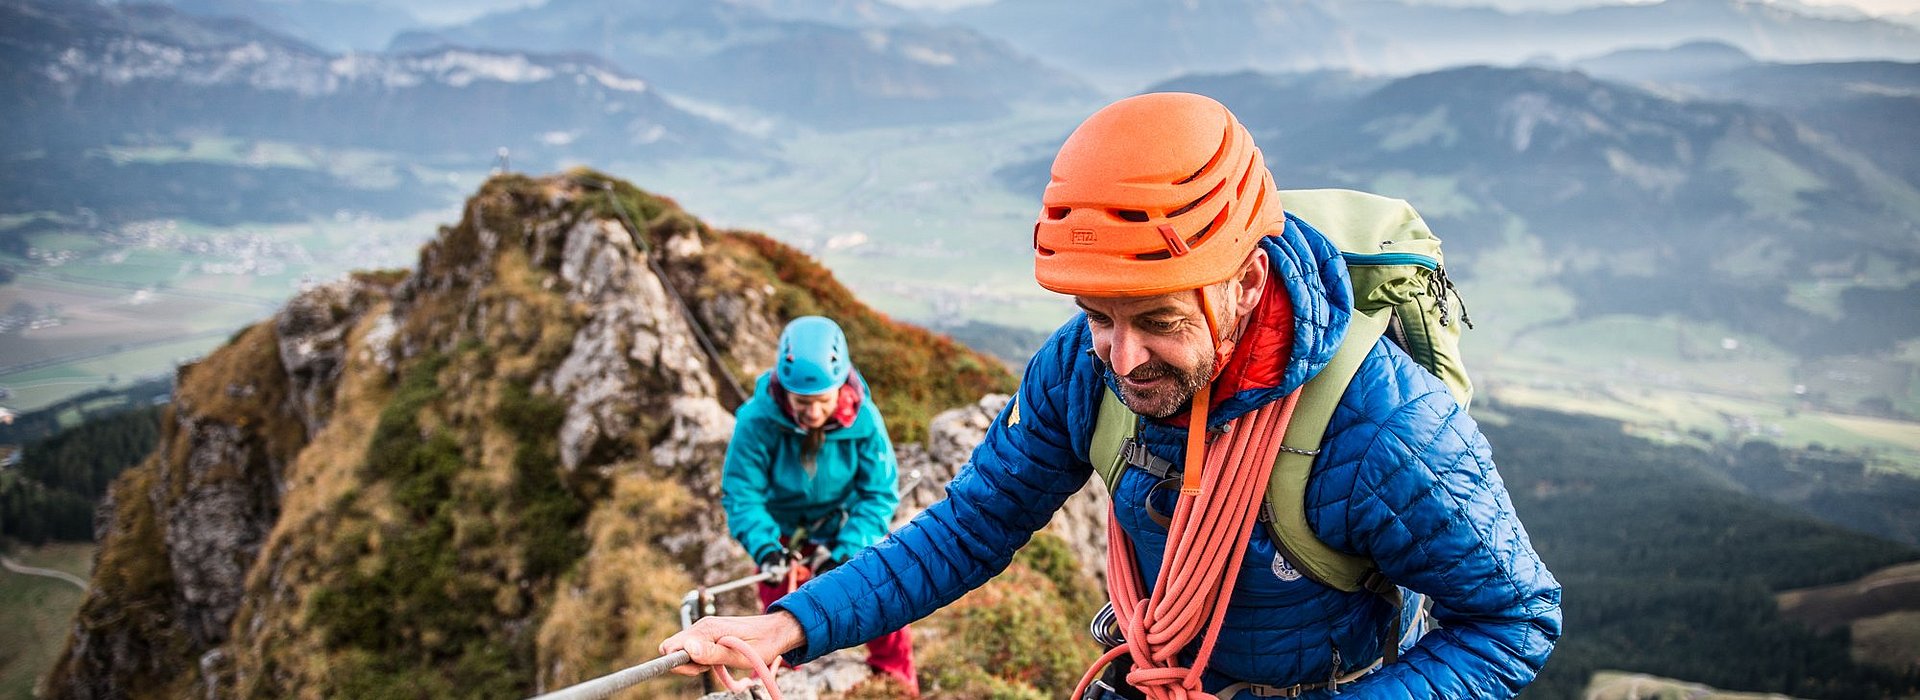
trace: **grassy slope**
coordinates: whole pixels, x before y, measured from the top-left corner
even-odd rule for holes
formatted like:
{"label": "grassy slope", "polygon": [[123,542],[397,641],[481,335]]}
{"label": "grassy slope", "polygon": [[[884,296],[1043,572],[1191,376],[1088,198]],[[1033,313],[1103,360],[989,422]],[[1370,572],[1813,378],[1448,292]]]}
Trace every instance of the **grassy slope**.
{"label": "grassy slope", "polygon": [[1881,569],[1853,582],[1783,592],[1776,596],[1783,615],[1820,630],[1849,629],[1852,638],[1854,658],[1858,661],[1896,668],[1920,666],[1920,585],[1920,562]]}
{"label": "grassy slope", "polygon": [[[613,465],[611,473],[560,475],[554,453],[560,404],[531,387],[567,353],[586,309],[566,302],[513,235],[624,209],[643,223],[683,216],[672,203],[617,182],[613,195],[575,191],[568,211],[551,211],[553,193],[573,186],[568,178],[539,181],[509,176],[488,183],[461,224],[446,229],[423,257],[453,288],[424,291],[412,297],[399,344],[424,350],[403,363],[396,383],[359,353],[350,353],[333,422],[314,437],[223,389],[232,384],[257,387],[259,400],[276,407],[285,381],[274,357],[272,324],[255,325],[184,374],[175,408],[231,425],[256,426],[268,451],[288,464],[281,520],[260,555],[275,569],[253,571],[248,596],[230,650],[240,697],[325,696],[380,697],[406,687],[430,694],[513,697],[532,691],[535,668],[558,670],[552,681],[588,676],[644,654],[670,629],[676,595],[690,585],[684,566],[655,545],[694,508],[709,507],[684,484],[650,475],[638,464]],[[864,365],[900,440],[915,439],[933,413],[1012,386],[1002,366],[944,339],[869,311],[813,260],[755,234],[716,234],[698,226],[716,255],[731,258],[738,283],[776,287],[776,314],[831,313],[876,361]],[[121,525],[103,546],[112,570],[101,579],[115,604],[101,603],[108,620],[129,620],[132,635],[156,647],[154,659],[176,658],[184,642],[147,617],[112,608],[167,595],[172,586],[144,498],[120,502]],[[131,678],[137,687],[165,694],[199,681],[197,667],[168,664]],[[479,222],[508,236],[496,258],[481,261]],[[153,463],[124,475],[121,487],[144,493],[160,471]],[[634,436],[655,435],[662,416],[648,414]],[[488,284],[474,289],[471,265],[485,266]],[[184,464],[183,440],[160,459]],[[362,338],[378,309],[350,333]],[[591,547],[591,565],[575,566]]]}
{"label": "grassy slope", "polygon": [[[68,634],[72,616],[80,607],[82,592],[68,583],[50,578],[0,571],[0,628],[8,631],[0,636],[0,700],[30,700],[36,681],[53,665]],[[94,548],[90,543],[60,543],[38,548],[13,551],[7,554],[21,565],[60,570],[86,578],[89,574]]]}

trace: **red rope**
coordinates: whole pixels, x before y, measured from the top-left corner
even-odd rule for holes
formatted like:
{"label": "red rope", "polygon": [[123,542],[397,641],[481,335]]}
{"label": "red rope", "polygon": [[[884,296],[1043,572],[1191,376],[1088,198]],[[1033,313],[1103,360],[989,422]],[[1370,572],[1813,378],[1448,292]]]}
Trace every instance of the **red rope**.
{"label": "red rope", "polygon": [[[1199,450],[1194,436],[1205,434],[1208,390],[1203,387],[1194,398],[1183,490],[1170,524],[1164,559],[1151,597],[1147,596],[1129,539],[1110,512],[1108,528],[1108,566],[1110,597],[1125,642],[1103,655],[1081,680],[1073,697],[1081,697],[1102,669],[1124,652],[1130,655],[1135,666],[1125,680],[1152,700],[1207,700],[1215,698],[1201,689],[1201,676],[1208,665],[1248,543],[1288,423],[1299,398],[1297,392],[1237,420],[1225,436]],[[1177,655],[1197,638],[1202,639],[1192,666],[1180,667]],[[1197,491],[1187,495],[1184,484],[1197,484]]]}
{"label": "red rope", "polygon": [[[778,662],[770,667],[752,646],[740,638],[733,636],[725,636],[715,641],[722,646],[731,649],[747,658],[754,675],[766,689],[771,700],[784,700],[773,678]],[[733,678],[722,664],[711,667],[717,679],[730,693],[737,694],[748,693],[751,685]]]}
{"label": "red rope", "polygon": [[[771,700],[784,700],[775,681],[776,673],[783,663],[777,656],[772,664],[767,663],[746,641],[734,636],[726,636],[715,640],[718,644],[737,652],[749,660],[749,668],[766,689]],[[751,685],[734,678],[723,664],[709,667],[716,679],[729,693],[738,694],[747,693]],[[798,588],[804,566],[794,562],[787,569],[784,579],[786,592],[790,593]]]}

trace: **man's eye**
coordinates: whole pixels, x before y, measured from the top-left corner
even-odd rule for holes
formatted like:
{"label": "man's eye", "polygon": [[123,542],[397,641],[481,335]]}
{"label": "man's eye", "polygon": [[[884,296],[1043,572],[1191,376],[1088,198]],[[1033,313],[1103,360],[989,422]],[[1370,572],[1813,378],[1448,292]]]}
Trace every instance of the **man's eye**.
{"label": "man's eye", "polygon": [[1172,332],[1178,328],[1180,324],[1176,321],[1164,320],[1151,320],[1143,322],[1144,329],[1157,333],[1167,333]]}
{"label": "man's eye", "polygon": [[1091,324],[1102,326],[1106,326],[1111,325],[1111,319],[1103,315],[1091,313],[1087,313],[1087,318]]}

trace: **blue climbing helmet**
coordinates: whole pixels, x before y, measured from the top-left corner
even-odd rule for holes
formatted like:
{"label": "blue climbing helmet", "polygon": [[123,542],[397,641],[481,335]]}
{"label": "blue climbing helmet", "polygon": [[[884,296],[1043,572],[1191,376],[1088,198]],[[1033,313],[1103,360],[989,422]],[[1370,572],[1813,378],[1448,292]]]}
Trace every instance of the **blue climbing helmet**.
{"label": "blue climbing helmet", "polygon": [[852,369],[845,334],[833,320],[819,316],[805,316],[793,320],[785,328],[780,338],[775,372],[778,383],[790,393],[800,395],[818,395],[837,389],[845,383]]}

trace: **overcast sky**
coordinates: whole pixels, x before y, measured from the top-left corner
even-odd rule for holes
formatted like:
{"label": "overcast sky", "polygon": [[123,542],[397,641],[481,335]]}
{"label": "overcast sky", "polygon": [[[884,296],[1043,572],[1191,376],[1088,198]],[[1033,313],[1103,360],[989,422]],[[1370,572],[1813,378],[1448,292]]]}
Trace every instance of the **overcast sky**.
{"label": "overcast sky", "polygon": [[[405,9],[421,19],[442,24],[463,22],[489,12],[541,4],[546,0],[371,0],[376,3]],[[1654,2],[1659,0],[1528,0],[1411,0],[1415,2],[1456,5],[1493,5],[1511,9],[1566,9],[1571,6],[1594,5],[1628,2]],[[1852,7],[1876,15],[1920,12],[1920,0],[1796,0],[1812,5],[1835,5]],[[948,8],[986,3],[994,0],[886,0],[903,6],[931,8]]]}
{"label": "overcast sky", "polygon": [[1873,14],[1899,14],[1920,12],[1920,0],[1801,0],[1810,4],[1851,6]]}
{"label": "overcast sky", "polygon": [[[1849,6],[1875,15],[1886,14],[1920,12],[1920,0],[1799,0],[1808,4]],[[1490,4],[1510,8],[1538,7],[1543,9],[1564,8],[1568,3],[1563,0],[1443,0],[1444,4],[1458,5]],[[887,0],[900,5],[914,7],[937,7],[941,8],[979,4],[993,0]],[[1591,5],[1611,4],[1606,0],[1592,0]],[[1623,2],[1653,2],[1659,0],[1617,0]]]}

